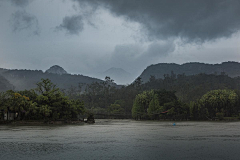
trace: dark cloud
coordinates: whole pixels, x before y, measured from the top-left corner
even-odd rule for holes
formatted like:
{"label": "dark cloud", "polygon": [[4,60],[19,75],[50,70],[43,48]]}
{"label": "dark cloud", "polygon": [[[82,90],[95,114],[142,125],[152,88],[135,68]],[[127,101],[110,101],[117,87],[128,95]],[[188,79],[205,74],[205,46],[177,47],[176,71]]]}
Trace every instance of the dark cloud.
{"label": "dark cloud", "polygon": [[30,14],[25,11],[16,11],[16,12],[12,14],[10,22],[11,22],[12,26],[14,32],[18,32],[23,30],[27,30],[32,32],[33,34],[38,35],[39,35],[40,31],[38,21],[36,17]]}
{"label": "dark cloud", "polygon": [[63,19],[62,25],[61,23],[60,25],[55,28],[58,30],[65,30],[68,32],[66,33],[73,34],[79,34],[79,32],[81,32],[83,30],[84,26],[83,19],[81,15],[75,15],[70,17],[68,16]]}
{"label": "dark cloud", "polygon": [[147,32],[148,38],[153,39],[167,39],[173,37],[179,37],[186,42],[203,42],[213,40],[224,37],[229,37],[240,29],[240,0],[150,0],[152,1],[146,0],[73,0],[78,1],[80,5],[88,3],[94,7],[99,6],[104,7],[111,11],[114,15],[119,16],[123,16],[128,20],[137,22],[141,24],[143,28],[143,30]]}
{"label": "dark cloud", "polygon": [[27,6],[30,2],[30,0],[11,0],[12,4],[16,6],[23,7]]}

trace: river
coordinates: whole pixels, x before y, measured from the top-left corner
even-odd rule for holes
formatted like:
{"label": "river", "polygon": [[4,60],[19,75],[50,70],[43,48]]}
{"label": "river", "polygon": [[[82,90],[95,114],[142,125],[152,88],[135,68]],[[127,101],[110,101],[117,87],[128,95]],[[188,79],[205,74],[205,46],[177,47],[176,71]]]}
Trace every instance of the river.
{"label": "river", "polygon": [[104,159],[130,159],[143,160],[147,159],[154,160],[172,160],[179,159],[190,160],[194,159],[199,160],[217,160],[224,159],[228,160],[235,159],[240,159],[240,122],[176,122],[176,126],[173,126],[173,122],[142,121],[126,120],[96,120],[96,124],[70,125],[59,125],[31,126],[27,125],[23,126],[6,125],[0,126],[0,160],[5,160],[12,159],[16,160],[23,159],[32,160],[63,159],[94,159],[99,160]]}

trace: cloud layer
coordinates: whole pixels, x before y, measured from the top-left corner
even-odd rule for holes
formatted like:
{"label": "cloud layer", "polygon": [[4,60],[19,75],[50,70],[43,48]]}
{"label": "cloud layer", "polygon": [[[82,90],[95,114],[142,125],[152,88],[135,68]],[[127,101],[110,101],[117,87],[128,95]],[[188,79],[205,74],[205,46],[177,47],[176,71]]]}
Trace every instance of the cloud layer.
{"label": "cloud layer", "polygon": [[27,6],[28,5],[30,1],[28,0],[11,0],[12,4],[16,6],[23,7]]}
{"label": "cloud layer", "polygon": [[19,32],[23,30],[32,31],[33,34],[38,35],[40,31],[38,21],[36,17],[30,14],[25,11],[16,11],[16,12],[12,14],[10,21],[12,25],[12,28],[14,32]]}
{"label": "cloud layer", "polygon": [[123,16],[128,20],[140,23],[147,34],[149,39],[166,39],[174,37],[179,37],[183,40],[187,42],[203,42],[213,40],[224,37],[229,37],[240,29],[240,0],[180,0],[134,0],[90,0],[73,0],[78,1],[80,5],[83,3],[87,3],[91,5],[95,8],[99,7],[103,7],[111,11],[114,15],[119,16]]}
{"label": "cloud layer", "polygon": [[83,19],[81,15],[76,15],[72,16],[67,16],[64,18],[63,19],[62,25],[61,23],[60,25],[55,28],[58,30],[66,30],[68,34],[77,34],[77,35],[82,31],[83,31],[84,26]]}

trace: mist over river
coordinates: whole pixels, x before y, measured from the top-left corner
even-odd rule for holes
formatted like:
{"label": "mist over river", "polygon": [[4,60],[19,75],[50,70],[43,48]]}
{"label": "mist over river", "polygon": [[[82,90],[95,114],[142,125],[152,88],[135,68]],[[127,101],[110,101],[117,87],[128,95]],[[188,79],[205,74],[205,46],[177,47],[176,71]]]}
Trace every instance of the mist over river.
{"label": "mist over river", "polygon": [[180,159],[204,159],[215,160],[224,159],[228,160],[235,159],[239,159],[240,155],[240,122],[176,122],[176,126],[173,126],[173,122],[145,121],[123,120],[96,120],[96,124],[68,125],[22,126],[6,125],[0,126],[0,160],[15,159],[13,160],[26,159],[32,160],[41,159],[98,159],[151,159],[165,159],[169,160]]}

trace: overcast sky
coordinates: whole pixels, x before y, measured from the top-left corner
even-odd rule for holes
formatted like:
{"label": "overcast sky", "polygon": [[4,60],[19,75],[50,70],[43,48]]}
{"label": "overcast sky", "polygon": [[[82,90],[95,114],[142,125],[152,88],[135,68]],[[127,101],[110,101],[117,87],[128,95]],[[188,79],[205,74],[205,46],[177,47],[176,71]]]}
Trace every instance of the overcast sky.
{"label": "overcast sky", "polygon": [[0,0],[0,68],[39,69],[44,71],[55,64],[62,66],[67,72],[88,75],[93,75],[113,67],[122,68],[137,77],[148,65],[159,63],[176,63],[180,64],[190,62],[220,63],[224,61],[240,61],[240,0]]}

